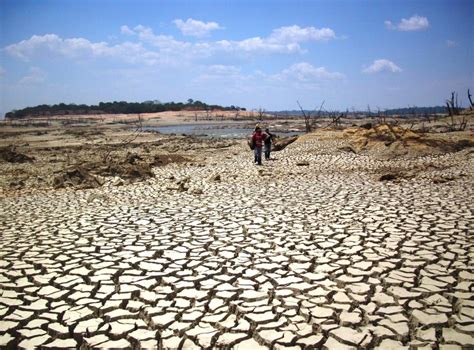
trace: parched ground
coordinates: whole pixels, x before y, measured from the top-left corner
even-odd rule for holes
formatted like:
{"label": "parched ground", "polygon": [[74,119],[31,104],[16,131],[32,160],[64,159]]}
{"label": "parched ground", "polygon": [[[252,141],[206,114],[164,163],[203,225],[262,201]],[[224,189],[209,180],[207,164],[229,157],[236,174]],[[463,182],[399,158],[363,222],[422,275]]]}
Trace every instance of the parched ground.
{"label": "parched ground", "polygon": [[212,348],[258,349],[262,348],[387,349],[470,349],[474,343],[473,151],[469,148],[453,153],[411,158],[384,159],[340,150],[346,141],[316,134],[290,145],[261,167],[253,165],[252,155],[243,142],[227,147],[202,150],[200,161],[153,167],[154,176],[143,182],[116,186],[108,182],[96,189],[62,189],[0,198],[0,346],[12,348],[50,347],[199,349]]}

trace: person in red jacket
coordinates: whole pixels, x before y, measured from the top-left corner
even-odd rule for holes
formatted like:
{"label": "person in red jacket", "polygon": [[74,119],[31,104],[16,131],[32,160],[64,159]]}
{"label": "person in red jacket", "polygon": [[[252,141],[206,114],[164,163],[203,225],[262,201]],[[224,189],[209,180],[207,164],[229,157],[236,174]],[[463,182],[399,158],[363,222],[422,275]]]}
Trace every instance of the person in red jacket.
{"label": "person in red jacket", "polygon": [[262,132],[260,127],[258,125],[252,135],[251,140],[254,145],[254,162],[258,165],[262,165],[262,158],[261,160],[262,153],[262,149],[264,142],[264,141],[267,136],[266,134]]}

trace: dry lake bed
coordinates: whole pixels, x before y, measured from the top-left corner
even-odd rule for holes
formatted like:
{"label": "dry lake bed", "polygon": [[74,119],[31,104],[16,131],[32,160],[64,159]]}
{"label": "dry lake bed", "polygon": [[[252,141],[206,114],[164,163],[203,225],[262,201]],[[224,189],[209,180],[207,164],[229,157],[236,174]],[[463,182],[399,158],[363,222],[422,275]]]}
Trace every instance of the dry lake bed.
{"label": "dry lake bed", "polygon": [[[128,143],[126,133],[118,136],[105,129],[87,129],[81,134],[57,130],[43,134],[12,134],[1,142],[17,145],[9,151],[32,158],[23,162],[2,160],[0,211],[0,348],[25,348],[204,349],[215,348],[252,349],[466,349],[474,347],[474,189],[472,145],[453,140],[449,144],[382,128],[369,130],[354,128],[345,131],[323,130],[303,136],[272,156],[262,167],[254,166],[252,154],[243,140],[223,140],[153,134],[141,135]],[[395,132],[395,140],[387,144],[387,139],[376,137]],[[115,147],[104,145],[106,139],[115,140]],[[56,144],[47,137],[56,132]],[[460,138],[472,142],[469,132]]]}

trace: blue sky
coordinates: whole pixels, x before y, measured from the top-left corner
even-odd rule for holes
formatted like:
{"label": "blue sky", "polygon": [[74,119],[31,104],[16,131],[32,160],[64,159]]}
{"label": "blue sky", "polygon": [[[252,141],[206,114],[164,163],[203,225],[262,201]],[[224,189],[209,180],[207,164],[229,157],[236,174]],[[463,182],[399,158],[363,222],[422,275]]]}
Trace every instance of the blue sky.
{"label": "blue sky", "polygon": [[469,0],[382,1],[344,0],[325,1],[257,0],[228,1],[74,0],[1,0],[0,8],[0,113],[38,104],[73,103],[95,104],[101,101],[185,101],[190,98],[208,103],[270,110],[297,109],[297,99],[305,109],[312,109],[324,102],[327,110],[382,108],[441,105],[454,89],[459,92],[460,102],[467,103],[467,88],[474,90],[473,68],[474,56],[474,2]]}

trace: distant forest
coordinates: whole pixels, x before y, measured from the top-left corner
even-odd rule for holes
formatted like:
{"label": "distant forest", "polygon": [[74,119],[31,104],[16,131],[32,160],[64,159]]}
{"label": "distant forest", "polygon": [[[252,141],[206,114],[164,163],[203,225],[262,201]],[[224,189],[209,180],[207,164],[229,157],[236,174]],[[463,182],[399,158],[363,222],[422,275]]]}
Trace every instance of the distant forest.
{"label": "distant forest", "polygon": [[382,112],[389,115],[410,115],[417,114],[415,115],[432,114],[442,114],[447,113],[446,106],[436,106],[432,107],[409,107],[407,108],[389,109]]}
{"label": "distant forest", "polygon": [[[415,115],[420,116],[427,114],[446,114],[447,112],[446,106],[435,106],[433,107],[414,107],[391,109],[376,111],[373,110],[369,111],[327,111],[325,110],[320,112],[320,116],[326,116],[330,115],[343,113],[352,116],[367,116],[388,115],[411,116]],[[301,110],[290,110],[288,111],[283,111],[271,112],[272,114],[281,115],[285,115],[302,116],[303,114]],[[305,114],[310,114],[313,116],[318,114],[318,111],[305,110]]]}
{"label": "distant forest", "polygon": [[[159,101],[129,102],[122,101],[106,102],[101,102],[97,105],[73,104],[66,104],[62,103],[53,105],[47,105],[45,104],[12,111],[5,114],[5,119],[10,120],[34,117],[44,117],[62,115],[74,115],[83,114],[87,115],[110,114],[128,114],[151,113],[170,111],[197,110],[244,111],[247,109],[232,105],[228,107],[224,107],[219,105],[209,105],[200,101],[196,101],[189,99],[186,103],[178,102],[169,102],[163,103]],[[321,111],[320,116],[327,116],[336,113],[346,113],[350,116],[367,116],[388,115],[411,116],[415,115],[420,116],[427,114],[443,114],[447,112],[445,106],[436,106],[432,107],[413,107],[383,110],[379,111]],[[302,116],[301,110],[288,110],[284,111],[262,112],[281,116]],[[305,111],[305,113],[309,113],[314,116],[318,111]]]}
{"label": "distant forest", "polygon": [[237,111],[246,109],[235,106],[225,107],[217,105],[209,105],[200,101],[196,101],[189,99],[187,103],[177,102],[171,102],[161,103],[160,101],[128,102],[123,101],[105,102],[101,102],[97,105],[73,104],[66,104],[62,103],[53,105],[48,105],[44,104],[33,107],[28,107],[18,110],[14,110],[5,114],[5,119],[19,119],[31,117],[44,117],[60,115],[70,115],[87,114],[91,115],[104,114],[127,114],[150,113],[169,111],[196,110],[223,110]]}

